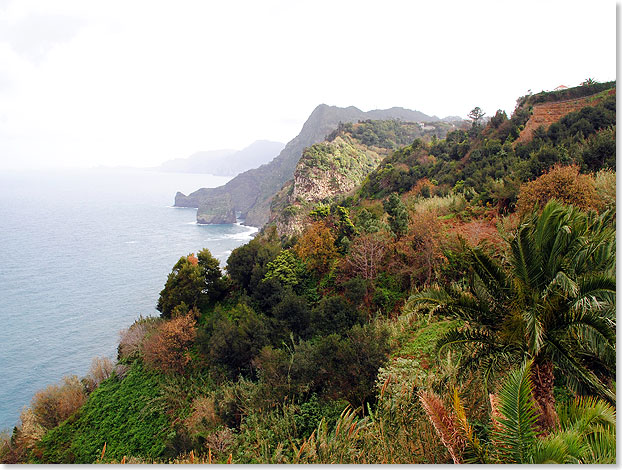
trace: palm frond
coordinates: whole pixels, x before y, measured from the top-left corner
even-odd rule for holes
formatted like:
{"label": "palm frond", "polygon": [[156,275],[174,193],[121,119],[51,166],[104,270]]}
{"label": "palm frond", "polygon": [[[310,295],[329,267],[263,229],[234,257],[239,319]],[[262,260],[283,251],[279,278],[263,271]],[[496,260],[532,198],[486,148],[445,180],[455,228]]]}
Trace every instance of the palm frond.
{"label": "palm frond", "polygon": [[455,464],[462,463],[461,455],[464,447],[464,442],[460,434],[458,425],[454,416],[447,411],[441,399],[436,394],[422,390],[418,394],[419,399],[425,412],[440,438],[442,443],[447,449]]}
{"label": "palm frond", "polygon": [[501,415],[498,419],[499,430],[495,432],[494,440],[500,444],[499,449],[501,460],[507,463],[530,463],[533,449],[536,441],[536,432],[535,427],[537,416],[536,407],[532,399],[531,361],[526,361],[520,368],[510,373],[499,395],[499,411]]}
{"label": "palm frond", "polygon": [[475,463],[484,464],[488,463],[488,454],[487,450],[479,440],[468,420],[463,406],[461,402],[457,388],[454,388],[452,399],[455,416],[462,435],[466,442],[468,453],[471,455],[466,455],[465,462],[468,463]]}

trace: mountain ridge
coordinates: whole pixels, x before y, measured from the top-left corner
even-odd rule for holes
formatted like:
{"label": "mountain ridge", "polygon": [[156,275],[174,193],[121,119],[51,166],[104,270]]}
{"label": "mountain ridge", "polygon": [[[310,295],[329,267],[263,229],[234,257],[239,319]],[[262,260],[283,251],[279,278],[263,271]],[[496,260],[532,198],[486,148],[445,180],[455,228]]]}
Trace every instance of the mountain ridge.
{"label": "mountain ridge", "polygon": [[187,195],[178,192],[175,197],[175,207],[197,207],[197,222],[202,223],[220,224],[236,222],[238,213],[243,218],[245,224],[260,227],[268,222],[270,214],[270,200],[293,175],[297,164],[305,148],[324,140],[327,135],[336,129],[340,122],[344,123],[370,119],[380,120],[395,119],[417,122],[430,122],[439,119],[420,112],[399,107],[365,112],[353,106],[343,108],[322,103],[315,108],[305,122],[299,134],[286,144],[282,151],[271,161],[257,168],[241,173],[223,186],[215,188],[202,188]]}

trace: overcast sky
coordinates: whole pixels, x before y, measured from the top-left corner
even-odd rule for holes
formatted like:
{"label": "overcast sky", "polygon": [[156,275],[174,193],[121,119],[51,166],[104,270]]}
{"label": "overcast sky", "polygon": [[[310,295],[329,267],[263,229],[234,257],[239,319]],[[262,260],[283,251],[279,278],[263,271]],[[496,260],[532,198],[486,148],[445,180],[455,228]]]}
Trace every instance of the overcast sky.
{"label": "overcast sky", "polygon": [[439,116],[456,115],[465,117],[472,108],[479,105],[489,116],[499,108],[511,113],[519,96],[564,85],[572,86],[589,77],[601,81],[616,79],[616,3],[612,1],[453,1],[291,1],[228,1],[0,0],[0,169],[110,165],[150,166],[202,150],[245,147],[258,138],[286,142],[296,136],[309,114],[320,103],[368,110],[400,106]]}

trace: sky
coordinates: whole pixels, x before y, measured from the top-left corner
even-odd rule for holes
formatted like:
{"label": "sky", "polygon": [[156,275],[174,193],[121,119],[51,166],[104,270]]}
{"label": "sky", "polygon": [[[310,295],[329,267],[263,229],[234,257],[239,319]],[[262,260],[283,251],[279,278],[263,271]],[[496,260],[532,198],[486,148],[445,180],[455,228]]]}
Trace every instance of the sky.
{"label": "sky", "polygon": [[602,82],[616,79],[616,1],[475,1],[353,0],[246,1],[30,0],[0,0],[0,170],[58,167],[125,166],[152,166],[199,151],[227,148],[240,149],[259,139],[287,142],[298,134],[304,122],[317,105],[355,106],[365,111],[400,106],[440,117],[451,115],[464,117],[477,105],[490,115],[501,108],[511,115],[518,97],[563,85],[574,86],[590,77]]}

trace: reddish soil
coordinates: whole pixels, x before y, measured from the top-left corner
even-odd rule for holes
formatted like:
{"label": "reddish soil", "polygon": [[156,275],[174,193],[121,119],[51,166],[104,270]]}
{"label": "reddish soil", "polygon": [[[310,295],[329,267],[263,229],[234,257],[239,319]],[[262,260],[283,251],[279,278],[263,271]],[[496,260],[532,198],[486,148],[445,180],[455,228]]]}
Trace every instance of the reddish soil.
{"label": "reddish soil", "polygon": [[[531,140],[534,132],[538,127],[543,126],[546,130],[552,123],[556,122],[569,113],[577,111],[587,106],[595,106],[601,99],[594,99],[594,95],[581,98],[555,102],[541,103],[534,105],[532,115],[526,124],[518,139],[514,142],[514,146],[520,143],[524,143]],[[615,94],[615,88],[610,90],[609,94]]]}

